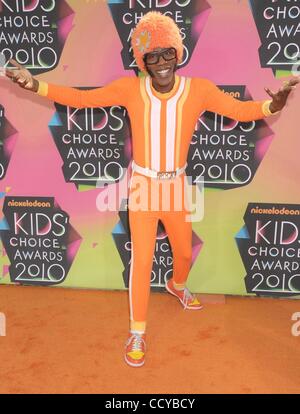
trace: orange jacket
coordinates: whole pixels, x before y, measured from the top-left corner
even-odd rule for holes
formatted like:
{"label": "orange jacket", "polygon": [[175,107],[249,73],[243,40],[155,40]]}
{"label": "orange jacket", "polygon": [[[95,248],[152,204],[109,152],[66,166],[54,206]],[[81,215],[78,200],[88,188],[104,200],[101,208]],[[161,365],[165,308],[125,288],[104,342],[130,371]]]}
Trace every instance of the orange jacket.
{"label": "orange jacket", "polygon": [[171,91],[167,93],[160,93],[153,88],[150,76],[140,77],[122,77],[103,87],[90,90],[83,90],[40,82],[38,93],[58,103],[76,108],[93,107],[101,107],[119,105],[127,108],[131,124],[132,136],[133,159],[138,165],[158,171],[172,171],[185,164],[191,139],[199,116],[203,111],[211,111],[238,121],[249,121],[261,119],[271,114],[268,108],[270,100],[258,101],[241,101],[223,92],[210,80],[203,78],[189,78],[175,74],[175,82]]}

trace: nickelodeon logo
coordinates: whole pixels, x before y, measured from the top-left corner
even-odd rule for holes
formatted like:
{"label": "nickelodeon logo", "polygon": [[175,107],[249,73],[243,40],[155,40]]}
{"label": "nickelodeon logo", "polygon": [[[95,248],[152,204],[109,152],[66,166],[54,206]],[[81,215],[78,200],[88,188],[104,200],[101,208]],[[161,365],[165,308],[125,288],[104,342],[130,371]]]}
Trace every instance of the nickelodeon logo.
{"label": "nickelodeon logo", "polygon": [[289,209],[285,207],[280,208],[280,209],[273,206],[272,208],[261,208],[257,206],[256,207],[251,209],[250,212],[252,214],[263,214],[282,215],[300,215],[300,209]]}

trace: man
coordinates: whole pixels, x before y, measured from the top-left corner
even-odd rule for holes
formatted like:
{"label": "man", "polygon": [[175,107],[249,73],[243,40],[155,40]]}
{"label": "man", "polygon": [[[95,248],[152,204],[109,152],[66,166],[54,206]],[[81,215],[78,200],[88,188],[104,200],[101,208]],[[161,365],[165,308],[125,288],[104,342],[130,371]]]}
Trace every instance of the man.
{"label": "man", "polygon": [[162,195],[168,179],[184,187],[185,168],[189,146],[196,122],[200,113],[206,110],[216,112],[229,118],[241,121],[257,120],[279,112],[284,106],[290,92],[300,80],[297,76],[287,82],[275,93],[266,88],[266,91],[272,99],[261,101],[249,101],[243,102],[225,94],[210,80],[202,78],[189,78],[176,75],[177,64],[182,61],[183,45],[179,29],[174,21],[169,17],[153,11],[144,15],[133,32],[131,42],[136,63],[145,76],[137,77],[123,77],[112,82],[104,87],[86,91],[40,82],[32,77],[29,72],[15,61],[11,61],[15,66],[16,70],[7,70],[7,76],[22,87],[26,88],[61,104],[79,108],[118,105],[126,106],[131,121],[133,156],[131,185],[129,192],[129,219],[132,247],[129,290],[130,308],[130,333],[125,349],[125,360],[130,366],[139,367],[145,363],[145,336],[152,264],[156,238],[158,220],[162,221],[169,237],[173,254],[173,274],[171,279],[166,282],[166,289],[179,300],[185,309],[197,310],[202,308],[200,302],[185,286],[191,264],[192,250],[192,229],[191,222],[186,220],[186,209],[174,210],[175,197],[172,193],[172,205],[169,211],[162,210],[160,200],[159,208],[155,210],[151,209],[149,199],[146,209],[134,209],[134,190],[142,179],[147,184],[146,191],[158,181],[162,181]]}

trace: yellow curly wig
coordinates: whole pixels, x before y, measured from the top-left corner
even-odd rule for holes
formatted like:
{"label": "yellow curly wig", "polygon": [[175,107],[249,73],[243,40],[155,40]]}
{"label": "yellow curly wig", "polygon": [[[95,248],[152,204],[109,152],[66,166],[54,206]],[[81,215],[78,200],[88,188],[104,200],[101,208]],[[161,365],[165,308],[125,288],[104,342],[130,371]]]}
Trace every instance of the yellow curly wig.
{"label": "yellow curly wig", "polygon": [[133,54],[138,67],[142,71],[146,70],[143,59],[143,55],[152,51],[157,48],[163,48],[174,47],[177,52],[178,63],[182,62],[183,52],[183,43],[179,28],[175,22],[171,17],[164,15],[160,12],[154,11],[150,11],[143,16],[137,24],[132,34],[131,41],[131,45],[133,49]]}

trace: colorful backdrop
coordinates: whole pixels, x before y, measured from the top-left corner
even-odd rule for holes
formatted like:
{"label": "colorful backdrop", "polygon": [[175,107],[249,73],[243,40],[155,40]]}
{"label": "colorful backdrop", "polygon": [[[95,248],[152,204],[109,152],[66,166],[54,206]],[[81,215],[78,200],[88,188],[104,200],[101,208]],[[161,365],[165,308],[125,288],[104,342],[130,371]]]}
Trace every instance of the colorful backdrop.
{"label": "colorful backdrop", "polygon": [[[108,190],[111,194],[125,186],[127,169],[131,160],[130,125],[125,108],[119,107],[79,110],[63,107],[18,87],[2,76],[0,80],[0,111],[1,167],[0,176],[2,216],[1,223],[1,263],[0,284],[14,283],[102,289],[123,289],[127,288],[130,262],[130,237],[126,211],[99,211],[99,194]],[[300,49],[300,2],[241,0],[90,1],[64,0],[15,0],[10,2],[2,0],[0,4],[0,48],[4,67],[10,57],[19,59],[39,80],[81,88],[91,88],[103,86],[121,76],[139,76],[129,46],[131,31],[140,16],[150,10],[159,10],[172,16],[180,26],[185,46],[184,61],[178,71],[179,75],[209,78],[225,92],[241,100],[261,100],[269,98],[263,87],[277,90],[284,80],[299,73]],[[251,295],[288,296],[297,298],[300,293],[300,250],[299,246],[300,210],[299,116],[300,92],[294,90],[282,113],[257,122],[239,123],[211,113],[200,114],[191,143],[188,162],[188,172],[196,186],[200,176],[204,177],[204,219],[193,223],[193,261],[188,284],[194,292]],[[159,226],[153,266],[152,289],[161,289],[172,270],[172,253],[164,229]],[[107,187],[98,178],[102,176],[107,178]]]}

